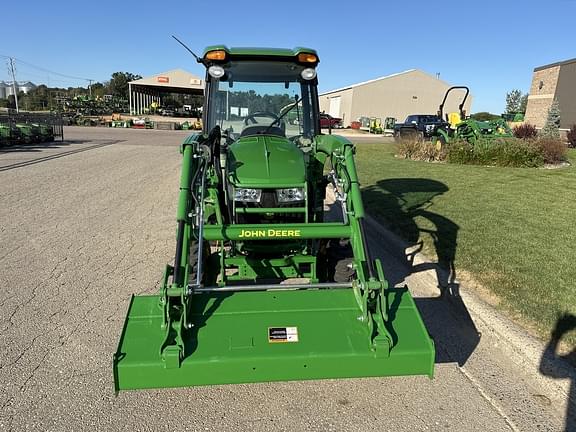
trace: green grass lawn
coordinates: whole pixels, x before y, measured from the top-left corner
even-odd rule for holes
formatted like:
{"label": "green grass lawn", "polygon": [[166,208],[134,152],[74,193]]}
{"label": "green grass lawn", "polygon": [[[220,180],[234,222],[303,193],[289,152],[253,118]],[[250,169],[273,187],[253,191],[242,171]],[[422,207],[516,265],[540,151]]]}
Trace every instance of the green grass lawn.
{"label": "green grass lawn", "polygon": [[[437,164],[394,158],[394,144],[359,144],[357,148],[357,160],[366,208],[371,214],[411,243],[423,240],[426,254],[436,256],[445,267],[454,262],[456,270],[466,270],[480,283],[499,297],[501,307],[526,319],[531,323],[543,339],[548,339],[559,315],[568,312],[576,315],[576,161],[576,150],[568,152],[572,167],[552,170],[525,168],[506,168]],[[576,336],[573,331],[567,341],[576,345]]]}

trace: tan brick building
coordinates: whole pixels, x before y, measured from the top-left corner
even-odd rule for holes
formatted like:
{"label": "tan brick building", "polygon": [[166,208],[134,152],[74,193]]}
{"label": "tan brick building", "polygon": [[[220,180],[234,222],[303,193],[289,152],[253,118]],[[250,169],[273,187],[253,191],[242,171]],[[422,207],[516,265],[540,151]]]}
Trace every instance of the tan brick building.
{"label": "tan brick building", "polygon": [[561,128],[569,128],[576,123],[576,58],[539,67],[534,69],[533,79],[529,93],[525,121],[535,125],[539,128],[543,127],[546,121],[548,111],[554,99],[558,101],[561,114]]}

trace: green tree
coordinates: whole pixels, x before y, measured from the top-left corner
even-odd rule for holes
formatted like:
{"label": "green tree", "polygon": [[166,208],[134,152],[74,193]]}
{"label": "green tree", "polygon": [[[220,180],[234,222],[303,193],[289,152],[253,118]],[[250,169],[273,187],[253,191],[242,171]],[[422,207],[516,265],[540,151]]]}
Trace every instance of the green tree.
{"label": "green tree", "polygon": [[106,88],[103,83],[97,82],[93,84],[92,83],[91,89],[92,95],[95,97],[102,97],[105,93],[106,95]]}
{"label": "green tree", "polygon": [[545,124],[543,128],[540,133],[542,136],[554,138],[560,138],[560,133],[559,129],[560,125],[560,118],[561,114],[558,101],[555,98],[548,111],[547,119]]}
{"label": "green tree", "polygon": [[525,115],[528,101],[528,93],[527,93],[523,95],[522,96],[520,103],[520,108],[519,112]]}
{"label": "green tree", "polygon": [[[506,113],[510,113],[509,114],[522,112],[523,98],[525,97],[521,91],[517,89],[514,89],[506,94]],[[525,113],[525,106],[524,111]]]}
{"label": "green tree", "polygon": [[25,103],[29,110],[46,110],[49,106],[49,90],[47,86],[42,84],[35,88],[31,89],[28,93],[24,98]]}
{"label": "green tree", "polygon": [[110,94],[114,96],[126,99],[128,98],[129,82],[135,80],[143,78],[139,75],[138,75],[127,72],[116,72],[112,74],[111,79],[108,84]]}
{"label": "green tree", "polygon": [[14,95],[9,95],[7,99],[8,99],[8,108],[16,109],[16,104]]}
{"label": "green tree", "polygon": [[487,121],[499,119],[502,118],[498,115],[487,112],[479,112],[471,115],[470,117],[475,120],[482,121]]}

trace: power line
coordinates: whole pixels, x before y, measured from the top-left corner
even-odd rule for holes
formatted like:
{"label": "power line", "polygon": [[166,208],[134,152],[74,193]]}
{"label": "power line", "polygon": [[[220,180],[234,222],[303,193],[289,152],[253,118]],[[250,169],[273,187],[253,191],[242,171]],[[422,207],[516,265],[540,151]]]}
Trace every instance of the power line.
{"label": "power line", "polygon": [[[23,71],[19,69],[18,72],[18,77],[20,82],[29,80],[30,81],[40,80],[43,81],[48,80],[49,82],[70,83],[74,83],[80,80],[72,80],[68,79],[68,80],[63,79],[53,78],[48,74],[37,74],[31,73],[27,71]],[[5,74],[0,74],[0,81],[10,81],[12,78]]]}
{"label": "power line", "polygon": [[17,61],[20,63],[36,69],[39,70],[55,75],[71,79],[87,81],[90,82],[95,80],[88,78],[80,77],[64,74],[47,69],[40,66],[35,65],[14,57],[7,56],[2,54],[0,54],[0,56],[5,58],[8,59],[12,59]]}

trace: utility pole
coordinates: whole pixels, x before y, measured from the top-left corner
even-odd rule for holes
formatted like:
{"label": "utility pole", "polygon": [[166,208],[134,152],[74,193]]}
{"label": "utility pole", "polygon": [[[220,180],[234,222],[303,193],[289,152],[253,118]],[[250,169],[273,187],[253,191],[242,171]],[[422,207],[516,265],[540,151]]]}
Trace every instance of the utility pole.
{"label": "utility pole", "polygon": [[14,58],[10,57],[8,60],[8,66],[9,72],[12,76],[12,82],[15,100],[16,110],[17,114],[19,111],[18,100],[17,87],[16,80],[15,67],[15,63]]}
{"label": "utility pole", "polygon": [[92,89],[91,87],[93,79],[92,81],[92,79],[88,79],[89,83],[89,96],[92,97]]}

